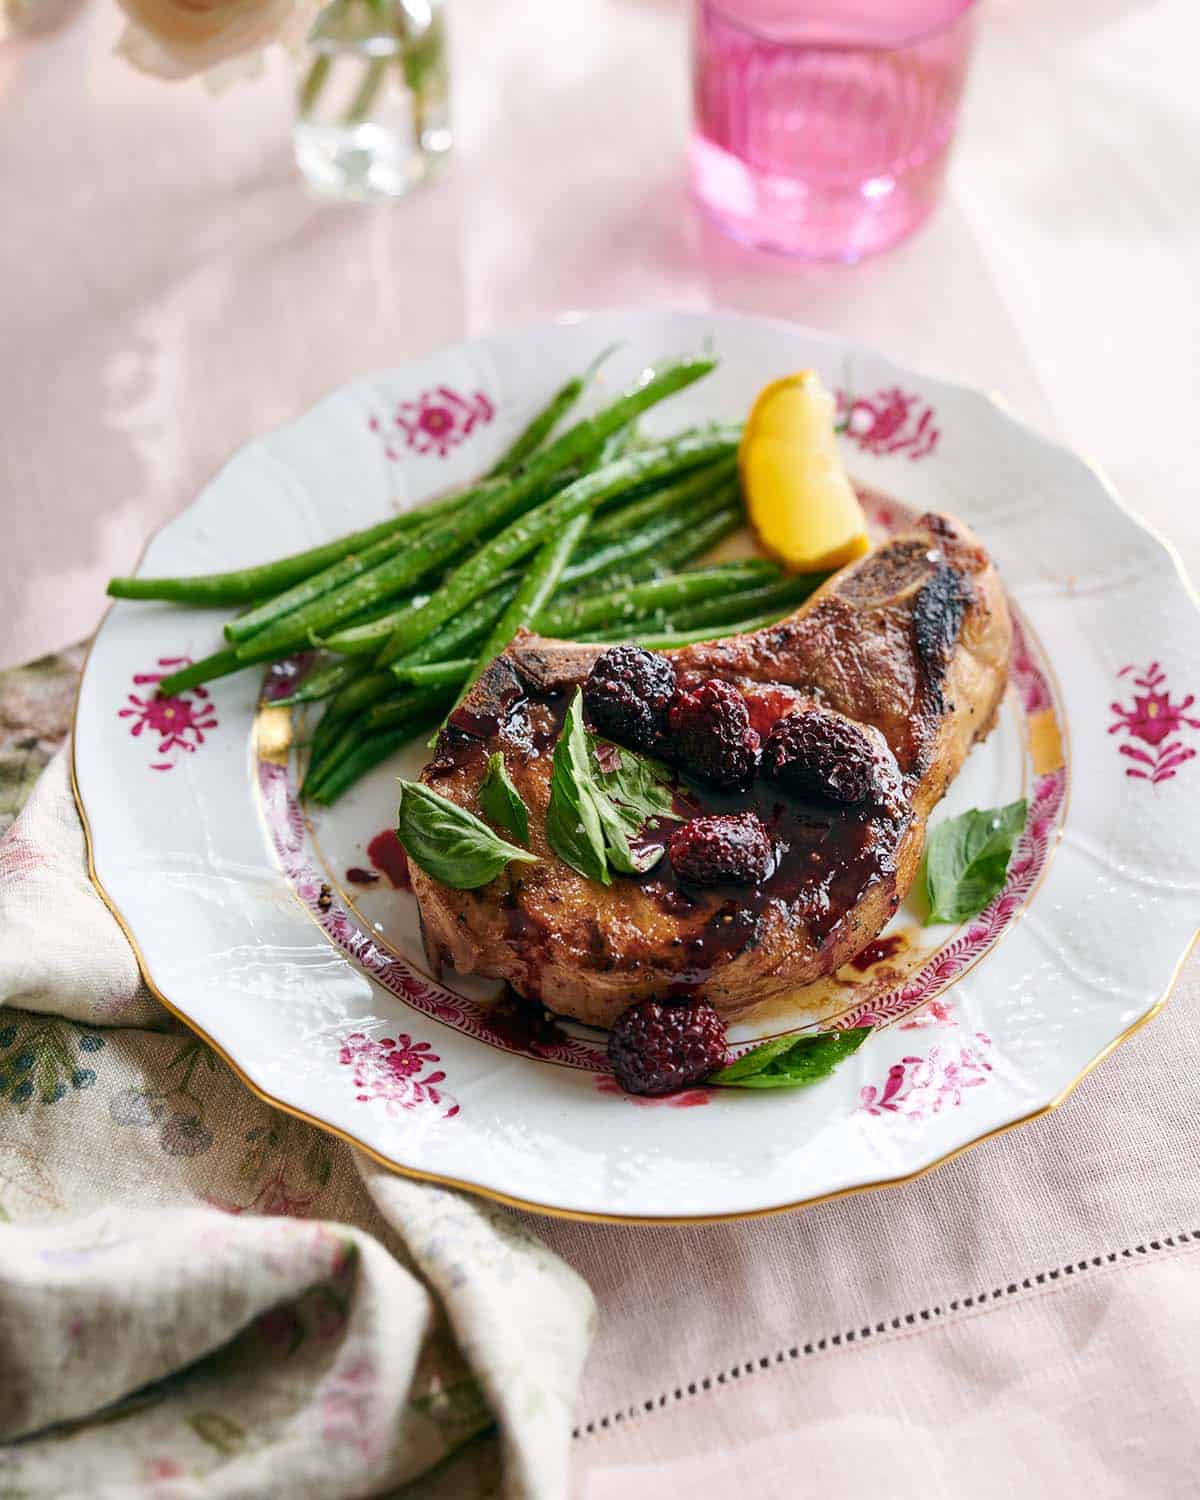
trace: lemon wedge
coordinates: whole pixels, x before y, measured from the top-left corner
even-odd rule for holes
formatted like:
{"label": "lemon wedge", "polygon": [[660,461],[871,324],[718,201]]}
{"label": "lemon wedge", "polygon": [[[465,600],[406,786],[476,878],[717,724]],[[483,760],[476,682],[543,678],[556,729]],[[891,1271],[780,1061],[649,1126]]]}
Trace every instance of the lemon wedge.
{"label": "lemon wedge", "polygon": [[745,426],[739,452],[739,467],[749,518],[764,548],[794,572],[813,572],[834,570],[870,550],[864,513],[843,465],[835,431],[836,401],[814,370],[806,370],[771,382],[758,395]]}

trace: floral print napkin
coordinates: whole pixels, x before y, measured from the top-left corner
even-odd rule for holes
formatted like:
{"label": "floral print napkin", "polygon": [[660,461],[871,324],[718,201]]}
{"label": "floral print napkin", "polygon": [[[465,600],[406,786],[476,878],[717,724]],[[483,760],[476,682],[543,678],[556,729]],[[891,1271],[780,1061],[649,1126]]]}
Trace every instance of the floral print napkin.
{"label": "floral print napkin", "polygon": [[79,648],[0,675],[0,1385],[0,1495],[75,1495],[170,1500],[279,1494],[323,1500],[396,1493],[462,1497],[497,1495],[553,1500],[565,1494],[573,1405],[595,1311],[582,1280],[502,1209],[386,1172],[338,1141],[261,1103],[144,989],[128,946],[88,881],[63,748],[82,654]]}

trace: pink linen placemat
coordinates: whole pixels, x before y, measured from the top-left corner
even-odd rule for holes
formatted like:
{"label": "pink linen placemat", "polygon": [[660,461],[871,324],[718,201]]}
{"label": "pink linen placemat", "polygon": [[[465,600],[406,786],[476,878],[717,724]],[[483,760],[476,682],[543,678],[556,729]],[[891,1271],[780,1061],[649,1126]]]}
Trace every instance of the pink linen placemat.
{"label": "pink linen placemat", "polygon": [[[621,1228],[538,1221],[541,1236],[590,1281],[601,1307],[600,1330],[585,1372],[574,1465],[577,1497],[718,1494],[751,1475],[756,1496],[1003,1495],[1183,1496],[1200,1487],[1200,1084],[1200,954],[1181,972],[1168,1007],[1089,1075],[1059,1111],[992,1139],[916,1181],[762,1220],[691,1228]],[[931,1046],[938,1028],[915,1034]]]}

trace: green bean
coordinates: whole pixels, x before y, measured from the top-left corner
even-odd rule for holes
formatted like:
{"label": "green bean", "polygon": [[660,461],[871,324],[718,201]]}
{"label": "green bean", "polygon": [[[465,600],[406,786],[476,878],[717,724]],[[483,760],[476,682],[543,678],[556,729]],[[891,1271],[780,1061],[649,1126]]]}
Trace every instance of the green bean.
{"label": "green bean", "polygon": [[[508,581],[500,588],[478,599],[399,662],[393,668],[416,666],[451,659],[465,647],[474,646],[485,634],[516,592],[516,581]],[[370,672],[350,684],[333,698],[319,724],[313,739],[314,755],[345,729],[351,720],[365,709],[394,693],[397,684],[392,669]]]}
{"label": "green bean", "polygon": [[658,554],[657,561],[664,570],[671,571],[681,568],[696,558],[702,557],[721,541],[738,530],[745,522],[745,514],[739,502],[735,505],[727,505],[698,520],[694,525],[683,525],[670,537],[666,539]]}
{"label": "green bean", "polygon": [[[467,678],[475,664],[475,657],[465,657],[441,661],[417,664],[396,663],[392,669],[395,681],[411,687],[450,686],[458,687]],[[367,714],[367,723],[372,722],[371,716],[376,711],[373,707]]]}
{"label": "green bean", "polygon": [[324,759],[327,751],[362,712],[366,707],[395,690],[395,681],[390,674],[369,671],[344,685],[328,703],[311,736],[310,742],[309,770],[305,782],[306,787],[315,765]]}
{"label": "green bean", "polygon": [[418,647],[393,664],[393,668],[403,665],[414,665],[451,658],[466,648],[473,647],[494,624],[516,593],[517,581],[509,579],[499,588],[482,596],[434,633]]}
{"label": "green bean", "polygon": [[390,673],[372,670],[341,689],[331,700],[326,710],[325,718],[333,720],[348,718],[395,688],[395,682]]}
{"label": "green bean", "polygon": [[[742,591],[727,598],[715,598],[681,610],[673,616],[671,624],[679,630],[690,630],[714,623],[723,623],[731,618],[763,615],[776,608],[797,607],[822,583],[829,574],[794,575],[760,587]],[[686,573],[682,577],[693,576]]]}
{"label": "green bean", "polygon": [[350,660],[345,658],[325,664],[300,683],[293,692],[283,697],[273,700],[275,706],[292,706],[307,702],[314,702],[331,696],[341,688],[362,677],[371,664],[360,658]]}
{"label": "green bean", "polygon": [[260,565],[222,573],[158,578],[118,577],[109,580],[108,595],[119,598],[168,601],[212,606],[251,603],[270,597],[319,572],[353,552],[359,552],[397,532],[409,533],[436,515],[458,507],[464,498],[458,494],[441,498],[418,509],[385,520],[363,530],[348,533],[318,547]]}
{"label": "green bean", "polygon": [[716,361],[705,356],[668,363],[647,372],[642,382],[594,415],[575,424],[550,445],[536,453],[522,473],[527,476],[537,470],[544,479],[593,452],[612,434],[625,427],[641,413],[661,400],[701,378],[713,369]]}
{"label": "green bean", "polygon": [[[627,424],[638,413],[704,375],[714,366],[711,359],[695,359],[674,363],[650,374],[644,383],[589,419],[579,422],[529,461],[527,466],[507,480],[485,481],[449,520],[429,526],[412,539],[409,548],[279,620],[239,646],[239,658],[247,664],[288,653],[405,586],[444,563],[472,539],[508,519],[561,472],[596,449],[610,433]],[[720,429],[723,438],[710,438],[711,455],[732,445],[727,429]],[[701,454],[704,445],[696,441],[692,446]],[[684,455],[692,450],[684,444]]]}
{"label": "green bean", "polygon": [[539,448],[556,425],[577,402],[602,364],[618,346],[613,344],[602,350],[582,374],[571,378],[554,395],[549,402],[520,433],[489,472],[488,477],[498,477],[515,471]]}
{"label": "green bean", "polygon": [[[413,666],[452,658],[465,647],[474,646],[504,609],[516,590],[516,582],[511,582],[477,600],[400,661],[393,664],[394,668]],[[318,727],[313,741],[314,749],[327,743],[364,709],[394,692],[397,683],[392,669],[371,672],[353,682],[334,697]]]}
{"label": "green bean", "polygon": [[174,672],[161,679],[157,685],[157,694],[161,697],[171,696],[210,681],[241,670],[243,664],[231,649],[224,649]]}
{"label": "green bean", "polygon": [[[309,799],[338,764],[349,757],[363,741],[367,733],[364,719],[360,717],[352,720],[338,720],[334,726],[336,731],[323,737],[315,734],[310,750],[307,768],[300,789],[301,800]],[[325,727],[325,719],[317,729]]]}
{"label": "green bean", "polygon": [[[272,597],[226,624],[224,631],[227,640],[236,645],[247,642],[290,617],[294,619],[309,605],[345,587],[353,580],[371,571],[406,547],[419,546],[421,540],[437,523],[435,516],[416,528],[386,535],[368,547],[350,552],[331,565]],[[455,518],[488,497],[503,493],[504,481],[486,481],[458,495],[449,515]],[[445,520],[445,507],[437,512]]]}
{"label": "green bean", "polygon": [[466,530],[486,530],[509,514],[513,485],[497,482],[455,517],[424,530],[411,540],[406,551],[389,557],[375,567],[277,621],[237,647],[239,658],[246,665],[290,652],[317,640],[369,607],[394,596],[459,552],[470,537]]}
{"label": "green bean", "polygon": [[737,467],[736,455],[732,454],[663,486],[614,510],[610,510],[589,529],[588,549],[610,541],[628,538],[645,523],[670,513],[679,515],[691,501],[704,496],[732,477]]}
{"label": "green bean", "polygon": [[[588,580],[587,584],[574,590],[560,590],[552,602],[555,607],[590,598],[594,595],[620,588],[627,588],[639,583],[653,581],[682,571],[678,569],[665,570],[653,559],[642,558],[626,567],[615,568],[612,574]],[[706,572],[727,571],[734,577],[739,576],[746,560],[741,560],[700,564]]]}
{"label": "green bean", "polygon": [[[696,558],[701,558],[726,537],[738,531],[746,520],[741,506],[727,504],[697,520],[678,519],[657,536],[655,549],[642,556],[638,551],[626,563],[615,557],[606,569],[577,583],[570,596],[587,597],[594,593],[659,577],[681,570]],[[734,566],[738,563],[709,563],[705,567]]]}
{"label": "green bean", "polygon": [[[337,735],[329,744],[312,754],[302,790],[302,796],[309,796],[320,789],[337,767],[354,756],[366,737],[374,731],[369,716],[376,711],[373,707],[370,712],[341,724]],[[456,688],[441,686],[409,689],[393,696],[376,707],[389,710],[379,728],[395,728],[404,723],[422,719],[437,709],[439,717],[453,701]]]}
{"label": "green bean", "polygon": [[778,577],[778,569],[769,563],[750,560],[738,572],[720,569],[676,573],[626,587],[567,601],[544,610],[537,616],[536,627],[540,633],[567,639],[598,626],[608,629],[605,623],[642,619],[659,611],[677,611],[687,605],[720,596],[722,604],[727,604],[740,587]]}
{"label": "green bean", "polygon": [[429,588],[409,593],[391,596],[361,611],[346,622],[345,629],[354,628],[373,623],[387,614],[395,612],[399,608],[414,602],[420,593],[427,598]]}
{"label": "green bean", "polygon": [[390,636],[396,623],[410,607],[407,601],[381,614],[369,623],[348,626],[318,639],[318,643],[326,649],[346,656],[372,656]]}
{"label": "green bean", "polygon": [[363,775],[428,727],[437,723],[453,698],[454,688],[430,688],[416,690],[404,695],[403,711],[397,708],[392,724],[382,732],[369,732],[363,723],[356,723],[346,730],[328,755],[317,764],[311,764],[300,794],[327,805]]}
{"label": "green bean", "polygon": [[459,703],[493,658],[505,648],[520,628],[528,625],[548,603],[571,556],[590,521],[590,515],[587,511],[575,516],[543,543],[511,601],[493,628],[479,652],[458,697]]}
{"label": "green bean", "polygon": [[518,518],[454,571],[423,608],[406,613],[377,659],[378,666],[390,664],[488,588],[501,573],[537,548],[547,536],[575,515],[591,509],[600,499],[640,481],[698,465],[729,450],[728,439],[716,436],[665,444],[628,456],[580,478],[534,510]]}
{"label": "green bean", "polygon": [[[413,600],[407,600],[368,623],[350,626],[321,639],[319,643],[327,649],[346,655],[356,655],[375,652],[391,634],[410,606],[416,607]],[[489,626],[516,590],[520,574],[515,569],[499,581],[505,594],[504,601],[491,610],[482,597],[477,603],[483,606],[483,615],[487,616],[484,627]]]}
{"label": "green bean", "polygon": [[710,625],[689,631],[633,632],[623,639],[631,640],[649,650],[664,650],[756,631],[786,618],[792,611],[775,609],[764,614],[723,625]]}
{"label": "green bean", "polygon": [[359,779],[392,755],[411,739],[412,735],[407,728],[379,733],[360,741],[354,751],[335,767],[331,768],[324,780],[309,787],[307,781],[301,791],[302,798],[316,802],[326,807],[330,806]]}
{"label": "green bean", "polygon": [[617,459],[630,450],[635,441],[637,426],[636,422],[632,422],[618,429],[607,437],[597,453],[597,466],[602,466]]}
{"label": "green bean", "polygon": [[332,715],[327,709],[315,726],[308,740],[309,754],[309,768],[322,759],[328,749],[350,722],[350,718]]}
{"label": "green bean", "polygon": [[683,533],[690,534],[696,531],[716,513],[728,509],[736,490],[736,480],[730,479],[710,493],[698,497],[687,514],[671,512],[645,524],[630,536],[609,540],[573,563],[565,570],[562,582],[564,587],[573,587],[600,577],[614,577],[637,560],[650,559],[665,570],[664,547],[673,542]]}

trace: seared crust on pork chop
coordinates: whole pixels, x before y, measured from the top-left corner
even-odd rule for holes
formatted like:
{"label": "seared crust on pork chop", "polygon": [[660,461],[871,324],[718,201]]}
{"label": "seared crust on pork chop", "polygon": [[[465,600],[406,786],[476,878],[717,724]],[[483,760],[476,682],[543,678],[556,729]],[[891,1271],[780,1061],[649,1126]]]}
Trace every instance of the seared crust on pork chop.
{"label": "seared crust on pork chop", "polygon": [[529,811],[530,845],[539,863],[513,865],[480,890],[453,891],[412,867],[427,948],[434,962],[507,980],[518,992],[585,1023],[608,1027],[635,1000],[688,995],[704,999],[730,1019],[768,998],[833,971],[874,938],[898,906],[919,867],[927,818],[975,742],[990,730],[1005,689],[1011,630],[1004,592],[986,553],[964,524],[932,513],[827,581],[794,615],[761,631],[670,651],[681,687],[718,677],[742,688],[760,734],[791,710],[814,703],[879,730],[896,758],[904,788],[898,801],[849,809],[795,801],[759,778],[747,792],[721,793],[687,784],[688,812],[758,811],[781,852],[774,875],[759,887],[698,889],[678,881],[666,858],[644,877],[616,876],[608,888],[586,879],[553,854],[545,835],[553,750],[569,699],[605,647],[553,641],[522,632],[489,667],[442,734],[421,779],[448,798],[481,815],[478,793],[490,753],[499,749]]}

